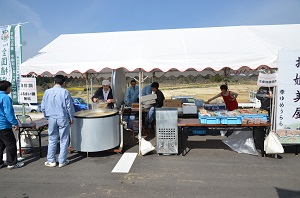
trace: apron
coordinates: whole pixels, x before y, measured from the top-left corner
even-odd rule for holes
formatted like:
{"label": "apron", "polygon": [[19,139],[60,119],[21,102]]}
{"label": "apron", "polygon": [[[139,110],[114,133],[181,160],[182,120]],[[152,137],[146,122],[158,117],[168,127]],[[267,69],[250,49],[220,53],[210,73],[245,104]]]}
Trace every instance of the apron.
{"label": "apron", "polygon": [[230,94],[230,91],[229,91],[227,96],[225,96],[221,93],[222,96],[226,106],[227,110],[231,111],[237,109],[238,109],[238,104],[236,98],[234,101],[230,101],[233,99]]}

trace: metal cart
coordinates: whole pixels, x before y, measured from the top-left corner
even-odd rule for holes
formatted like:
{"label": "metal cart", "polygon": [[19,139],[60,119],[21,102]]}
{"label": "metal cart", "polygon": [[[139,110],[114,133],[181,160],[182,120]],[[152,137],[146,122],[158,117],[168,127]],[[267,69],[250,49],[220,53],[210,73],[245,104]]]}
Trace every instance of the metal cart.
{"label": "metal cart", "polygon": [[176,108],[161,108],[155,110],[156,116],[156,124],[157,152],[158,156],[160,154],[168,155],[171,154],[178,154],[178,128],[177,124],[178,118],[178,112]]}

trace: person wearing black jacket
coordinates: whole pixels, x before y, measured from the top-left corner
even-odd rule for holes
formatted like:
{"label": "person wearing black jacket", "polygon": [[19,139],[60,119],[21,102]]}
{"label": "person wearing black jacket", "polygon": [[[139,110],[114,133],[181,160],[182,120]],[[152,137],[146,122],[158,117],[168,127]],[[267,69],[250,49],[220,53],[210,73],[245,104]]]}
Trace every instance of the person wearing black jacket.
{"label": "person wearing black jacket", "polygon": [[163,93],[158,89],[159,87],[159,83],[155,82],[154,82],[151,84],[152,90],[157,96],[156,103],[152,106],[156,107],[160,107],[159,108],[163,106],[163,102],[165,98]]}
{"label": "person wearing black jacket", "polygon": [[107,108],[113,109],[114,107],[114,101],[112,91],[109,80],[103,80],[102,83],[102,87],[97,90],[92,98],[93,103],[94,102],[98,102],[99,100],[103,100],[107,102]]}
{"label": "person wearing black jacket", "polygon": [[272,95],[273,89],[273,87],[260,87],[257,92],[256,95],[256,97],[259,101],[260,99],[261,105],[260,109],[267,110],[269,114],[269,116],[270,116],[272,100],[273,94]]}
{"label": "person wearing black jacket", "polygon": [[[268,111],[268,118],[270,122],[272,100],[273,96],[272,91],[273,93],[273,87],[260,87],[257,92],[256,94],[256,98],[261,101],[261,105],[260,109]],[[262,148],[263,142],[260,140],[264,139],[261,137],[265,137],[265,130],[259,127],[254,127],[253,130],[253,135],[256,148],[261,150]]]}
{"label": "person wearing black jacket", "polygon": [[156,101],[153,105],[149,110],[146,121],[146,126],[152,130],[154,129],[155,115],[155,108],[159,108],[163,106],[163,102],[165,98],[163,93],[158,89],[159,87],[159,83],[155,82],[154,81],[151,85],[151,86],[153,93],[157,95],[157,97]]}

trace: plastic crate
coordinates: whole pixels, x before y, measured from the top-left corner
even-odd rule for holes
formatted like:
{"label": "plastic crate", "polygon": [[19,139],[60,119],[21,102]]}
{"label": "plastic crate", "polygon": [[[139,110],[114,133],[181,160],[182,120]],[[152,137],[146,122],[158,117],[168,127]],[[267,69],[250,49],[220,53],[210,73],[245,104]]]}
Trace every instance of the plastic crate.
{"label": "plastic crate", "polygon": [[268,120],[268,115],[266,114],[241,114],[239,115],[243,118],[241,119],[248,118],[258,118],[264,120]]}
{"label": "plastic crate", "polygon": [[202,116],[200,112],[198,112],[198,117],[202,125],[203,124],[220,124],[220,117],[216,116]]}
{"label": "plastic crate", "polygon": [[242,118],[241,116],[237,116],[233,117],[229,116],[226,117],[225,115],[224,117],[220,117],[221,120],[221,124],[242,124]]}
{"label": "plastic crate", "polygon": [[194,135],[206,135],[206,128],[200,127],[191,127],[191,134]]}

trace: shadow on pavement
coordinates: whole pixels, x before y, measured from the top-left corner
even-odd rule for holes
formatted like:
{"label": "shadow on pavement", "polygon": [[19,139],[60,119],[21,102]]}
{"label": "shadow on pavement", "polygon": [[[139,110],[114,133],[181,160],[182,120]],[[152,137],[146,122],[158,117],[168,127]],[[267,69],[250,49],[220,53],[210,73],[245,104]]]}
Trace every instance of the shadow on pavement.
{"label": "shadow on pavement", "polygon": [[39,153],[32,153],[34,154],[29,154],[23,155],[24,160],[21,161],[24,162],[25,166],[26,166],[30,164],[40,160],[39,155]]}
{"label": "shadow on pavement", "polygon": [[277,191],[278,195],[279,198],[288,198],[286,197],[293,198],[299,198],[300,196],[300,191],[294,191],[286,189],[279,188],[275,187],[276,191]]}
{"label": "shadow on pavement", "polygon": [[222,140],[213,140],[197,141],[189,140],[187,144],[190,149],[216,149],[231,150],[227,145],[222,142]]}

